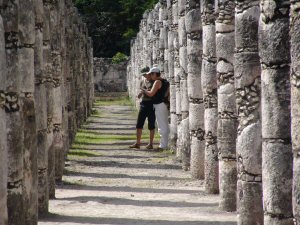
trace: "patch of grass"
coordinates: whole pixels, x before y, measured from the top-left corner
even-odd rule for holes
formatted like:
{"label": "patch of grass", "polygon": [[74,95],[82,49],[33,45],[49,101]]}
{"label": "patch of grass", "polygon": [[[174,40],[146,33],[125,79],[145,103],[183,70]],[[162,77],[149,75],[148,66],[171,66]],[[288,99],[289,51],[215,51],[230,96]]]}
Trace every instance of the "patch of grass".
{"label": "patch of grass", "polygon": [[68,158],[69,156],[76,157],[94,157],[101,156],[102,154],[92,151],[87,150],[75,149],[71,149],[68,153]]}
{"label": "patch of grass", "polygon": [[119,98],[117,98],[113,100],[105,100],[107,101],[101,100],[96,100],[94,103],[94,105],[95,107],[100,106],[107,106],[114,105],[129,106],[133,106],[132,102],[129,97],[125,96]]}

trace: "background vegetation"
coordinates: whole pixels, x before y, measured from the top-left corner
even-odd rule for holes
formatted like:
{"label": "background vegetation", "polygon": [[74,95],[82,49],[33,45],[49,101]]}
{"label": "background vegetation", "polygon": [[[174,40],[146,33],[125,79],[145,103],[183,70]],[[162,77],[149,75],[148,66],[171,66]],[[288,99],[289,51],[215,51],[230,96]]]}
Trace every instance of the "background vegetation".
{"label": "background vegetation", "polygon": [[73,0],[81,15],[83,16],[84,20],[87,24],[89,30],[89,34],[92,38],[94,43],[94,57],[113,57],[119,52],[128,55],[130,50],[130,40],[137,34],[140,21],[144,12],[148,9],[151,9],[159,0]]}

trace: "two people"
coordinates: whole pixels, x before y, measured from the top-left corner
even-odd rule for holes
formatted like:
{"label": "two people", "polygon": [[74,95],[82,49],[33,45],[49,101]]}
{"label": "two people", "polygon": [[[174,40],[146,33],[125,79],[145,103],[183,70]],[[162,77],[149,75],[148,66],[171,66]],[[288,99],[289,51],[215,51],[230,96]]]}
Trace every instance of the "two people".
{"label": "two people", "polygon": [[[150,131],[150,143],[145,147],[148,149],[153,149],[154,127],[152,123],[153,121],[153,109],[154,111],[158,126],[158,131],[160,135],[160,144],[157,150],[162,150],[168,148],[168,144],[169,128],[168,117],[169,113],[167,104],[165,103],[169,96],[169,82],[161,77],[161,73],[159,67],[153,67],[146,73],[142,73],[149,85],[141,85],[141,89],[137,97],[143,97],[141,103],[136,129],[137,127],[137,139],[135,144],[129,147],[134,148],[140,148],[140,143],[143,126],[146,118],[148,117],[148,127]],[[144,99],[149,99],[150,97],[150,102],[147,108],[144,107]],[[140,114],[149,115],[145,117],[140,116]],[[145,71],[145,67],[144,69],[141,71]],[[151,106],[151,102],[152,104],[152,109]],[[147,111],[147,113],[144,112]]]}

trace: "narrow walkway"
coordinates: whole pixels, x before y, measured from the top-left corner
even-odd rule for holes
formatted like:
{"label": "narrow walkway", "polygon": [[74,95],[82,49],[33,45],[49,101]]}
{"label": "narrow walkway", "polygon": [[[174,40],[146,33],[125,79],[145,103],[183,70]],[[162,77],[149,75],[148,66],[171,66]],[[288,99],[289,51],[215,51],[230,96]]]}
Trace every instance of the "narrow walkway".
{"label": "narrow walkway", "polygon": [[[133,142],[134,136],[135,114],[129,105],[102,105],[98,102],[93,116],[89,118],[88,122],[77,136],[76,142],[69,154],[63,184],[58,186],[56,193],[57,200],[50,200],[50,215],[40,221],[38,225],[52,225],[61,224],[65,225],[80,224],[135,225],[235,225],[236,215],[232,213],[226,213],[218,211],[218,196],[205,194],[201,181],[195,181],[191,179],[188,173],[182,171],[179,163],[174,160],[174,156],[168,152],[150,152],[142,149],[138,151],[128,149],[128,145]],[[145,145],[148,140],[144,139]]]}

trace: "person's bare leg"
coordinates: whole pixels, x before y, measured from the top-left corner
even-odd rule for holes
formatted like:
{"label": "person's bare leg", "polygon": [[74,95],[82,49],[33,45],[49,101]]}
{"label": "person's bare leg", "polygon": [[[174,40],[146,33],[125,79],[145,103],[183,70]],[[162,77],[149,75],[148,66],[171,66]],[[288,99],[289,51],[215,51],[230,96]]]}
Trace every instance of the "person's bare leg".
{"label": "person's bare leg", "polygon": [[151,130],[150,131],[150,143],[149,144],[153,145],[153,142],[155,133],[155,129]]}
{"label": "person's bare leg", "polygon": [[142,133],[142,129],[136,129],[136,142],[128,147],[132,148],[136,148],[138,149],[140,148],[141,140]]}
{"label": "person's bare leg", "polygon": [[140,146],[141,143],[142,129],[137,129],[136,132],[136,144]]}

